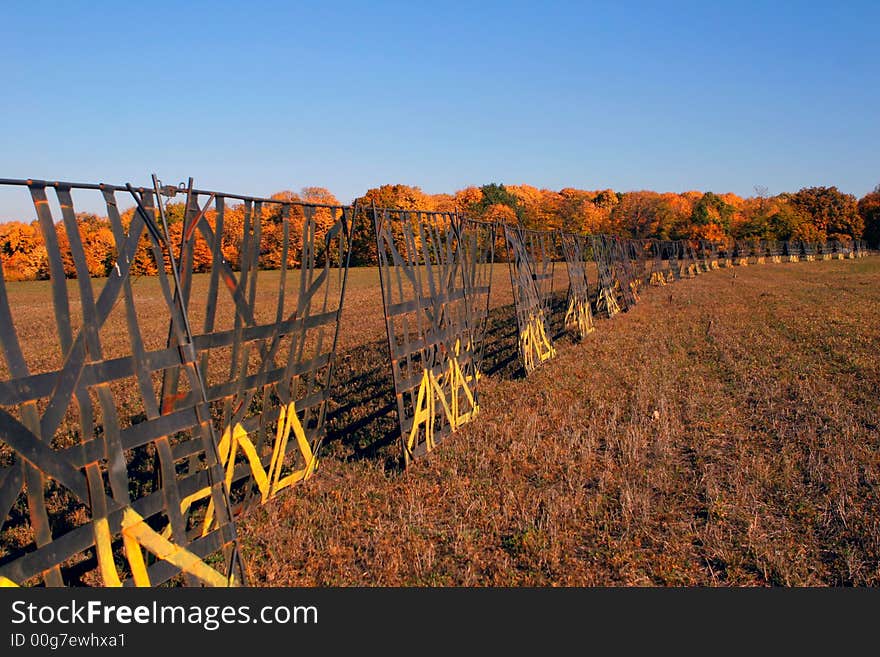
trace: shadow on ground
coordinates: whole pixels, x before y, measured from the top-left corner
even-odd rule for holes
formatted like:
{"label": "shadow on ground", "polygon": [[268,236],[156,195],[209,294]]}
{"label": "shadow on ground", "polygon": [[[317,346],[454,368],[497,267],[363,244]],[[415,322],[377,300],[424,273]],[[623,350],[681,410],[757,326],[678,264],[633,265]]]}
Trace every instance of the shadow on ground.
{"label": "shadow on ground", "polygon": [[[327,435],[322,446],[322,457],[344,460],[375,459],[383,462],[386,469],[400,468],[399,428],[394,387],[388,356],[388,343],[384,339],[362,345],[338,355],[333,384],[337,391],[331,404],[327,420]],[[506,379],[525,378],[519,361],[516,318],[514,305],[510,304],[490,310],[485,337],[482,371],[485,375]],[[563,324],[566,293],[558,293],[553,296],[550,331],[554,341],[566,340]]]}

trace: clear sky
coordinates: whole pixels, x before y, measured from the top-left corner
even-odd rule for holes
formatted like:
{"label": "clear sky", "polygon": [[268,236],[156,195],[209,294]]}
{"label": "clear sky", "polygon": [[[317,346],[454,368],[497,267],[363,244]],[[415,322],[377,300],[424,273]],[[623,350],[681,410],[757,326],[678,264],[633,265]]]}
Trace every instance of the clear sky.
{"label": "clear sky", "polygon": [[[814,185],[833,185],[860,197],[880,182],[880,2],[513,3],[367,2],[362,3],[226,2],[95,2],[4,2],[0,16],[0,177],[146,183],[154,171],[167,183],[194,177],[198,187],[257,195],[312,185],[327,187],[344,202],[381,183],[407,183],[433,194],[491,182],[549,187],[729,191],[748,196],[761,184],[772,194]],[[2,198],[0,220],[19,209]]]}

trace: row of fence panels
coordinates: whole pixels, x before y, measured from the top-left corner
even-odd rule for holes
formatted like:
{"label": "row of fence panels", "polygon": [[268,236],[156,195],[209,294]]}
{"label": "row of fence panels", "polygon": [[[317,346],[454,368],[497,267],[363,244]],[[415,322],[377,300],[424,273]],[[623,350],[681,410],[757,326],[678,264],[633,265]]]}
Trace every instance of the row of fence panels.
{"label": "row of fence panels", "polygon": [[[477,415],[494,263],[506,259],[514,302],[519,360],[527,375],[557,354],[549,324],[553,311],[554,269],[564,261],[568,275],[563,328],[578,340],[594,331],[594,313],[612,316],[637,304],[643,285],[663,285],[724,266],[864,256],[865,243],[742,240],[720,245],[706,240],[635,240],[615,236],[527,230],[520,226],[474,221],[463,214],[316,204],[199,190],[193,184],[165,187],[154,177],[149,187],[0,179],[0,188],[28,195],[35,217],[17,238],[26,248],[0,250],[0,518],[0,585],[233,585],[245,582],[236,535],[236,516],[250,505],[264,503],[315,472],[324,435],[353,243],[373,228],[403,462],[409,464]],[[13,282],[23,270],[47,281],[38,285]],[[591,299],[587,268],[597,265],[596,295]]]}

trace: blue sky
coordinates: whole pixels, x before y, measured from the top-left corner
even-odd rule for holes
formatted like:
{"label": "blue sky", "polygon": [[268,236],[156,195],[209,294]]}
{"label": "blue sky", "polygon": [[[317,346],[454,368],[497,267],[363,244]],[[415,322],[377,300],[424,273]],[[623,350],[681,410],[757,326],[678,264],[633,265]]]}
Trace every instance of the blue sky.
{"label": "blue sky", "polygon": [[[158,0],[150,3],[52,2],[5,3],[0,22],[0,57],[4,63],[0,99],[0,177],[146,183],[154,171],[167,183],[193,176],[198,187],[260,195],[310,185],[326,186],[344,202],[381,183],[407,183],[435,193],[492,182],[550,187],[729,191],[748,196],[758,184],[776,193],[813,185],[833,185],[860,197],[880,182],[880,2],[823,3],[486,3],[386,2],[358,3],[168,3]],[[2,197],[0,219],[18,211],[17,202]]]}

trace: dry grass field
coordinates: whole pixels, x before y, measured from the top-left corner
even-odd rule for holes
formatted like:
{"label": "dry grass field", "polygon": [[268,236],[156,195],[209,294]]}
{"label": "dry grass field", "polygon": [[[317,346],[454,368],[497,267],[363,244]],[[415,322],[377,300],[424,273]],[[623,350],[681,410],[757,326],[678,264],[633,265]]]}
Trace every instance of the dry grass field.
{"label": "dry grass field", "polygon": [[394,467],[392,398],[378,370],[366,392],[345,381],[358,359],[384,369],[376,294],[355,286],[346,317],[370,344],[340,357],[340,401],[318,474],[303,486],[242,518],[240,535],[252,585],[880,585],[880,323],[880,258],[859,260],[754,266],[722,270],[645,292],[638,307],[611,320],[599,320],[596,331],[579,346],[562,341],[559,356],[526,381],[515,373],[510,310],[497,298],[490,369],[481,389],[482,415],[405,473]]}
{"label": "dry grass field", "polygon": [[[351,269],[340,337],[334,399],[320,466],[314,478],[243,516],[238,527],[251,585],[807,585],[880,584],[880,324],[880,257],[859,260],[762,265],[720,270],[643,292],[641,303],[629,312],[597,322],[596,331],[579,345],[560,335],[559,356],[526,380],[518,370],[512,300],[506,263],[495,265],[480,416],[405,473],[399,468],[396,415],[376,268]],[[59,367],[48,283],[9,283],[9,297],[32,373]],[[166,336],[167,318],[155,279],[139,279],[133,284],[147,348],[160,348]],[[126,353],[128,340],[121,308],[116,309],[102,332],[105,356]],[[557,306],[562,306],[567,280],[564,263],[556,263]],[[263,271],[260,295],[271,298],[278,274]],[[4,536],[0,552],[15,548],[14,537]],[[196,276],[195,295],[207,284],[207,276]],[[561,312],[556,312],[554,334],[560,334]],[[124,414],[125,389],[116,391]]]}

